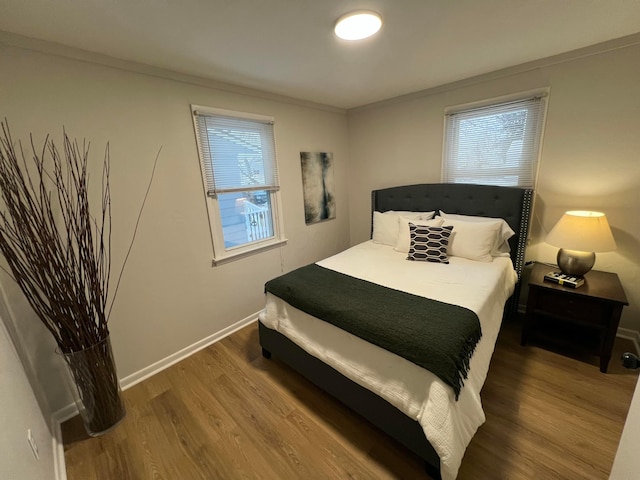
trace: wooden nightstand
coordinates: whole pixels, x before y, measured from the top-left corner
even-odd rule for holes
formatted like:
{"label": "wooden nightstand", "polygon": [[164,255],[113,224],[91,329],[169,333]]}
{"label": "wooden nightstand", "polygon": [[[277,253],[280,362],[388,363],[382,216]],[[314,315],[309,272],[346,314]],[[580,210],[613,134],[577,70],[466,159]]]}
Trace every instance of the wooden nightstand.
{"label": "wooden nightstand", "polygon": [[600,371],[606,373],[611,355],[614,341],[623,307],[628,304],[623,288],[616,274],[592,270],[585,275],[585,283],[577,288],[564,287],[544,280],[544,274],[558,269],[542,264],[535,263],[528,282],[529,290],[527,306],[521,341],[522,346],[529,340],[542,344],[548,344],[600,356]]}

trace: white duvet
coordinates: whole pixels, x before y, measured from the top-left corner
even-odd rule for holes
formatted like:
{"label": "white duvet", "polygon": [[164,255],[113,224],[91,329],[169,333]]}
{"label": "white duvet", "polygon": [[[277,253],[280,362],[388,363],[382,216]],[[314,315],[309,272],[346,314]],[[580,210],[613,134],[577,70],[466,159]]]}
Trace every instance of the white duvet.
{"label": "white duvet", "polygon": [[501,322],[505,302],[514,290],[517,277],[509,258],[494,258],[493,262],[485,263],[452,256],[449,264],[406,261],[406,254],[395,251],[392,247],[367,241],[319,262],[320,266],[395,289],[465,307],[475,312],[481,323],[482,337],[471,360],[469,374],[457,402],[451,388],[430,372],[398,356],[293,307],[272,294],[267,294],[265,310],[259,316],[264,325],[283,334],[310,354],[318,358],[355,382],[379,395],[421,425],[428,440],[440,456],[442,480],[454,479],[457,475],[465,450],[474,434],[485,419],[480,397],[480,391],[485,380]]}

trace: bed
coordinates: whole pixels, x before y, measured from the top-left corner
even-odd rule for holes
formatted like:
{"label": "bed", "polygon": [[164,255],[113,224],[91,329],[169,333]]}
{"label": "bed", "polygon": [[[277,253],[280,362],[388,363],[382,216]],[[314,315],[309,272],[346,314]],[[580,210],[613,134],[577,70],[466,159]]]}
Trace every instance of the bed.
{"label": "bed", "polygon": [[[334,324],[320,320],[300,307],[295,299],[285,300],[272,292],[267,293],[266,308],[259,316],[259,334],[263,355],[269,359],[272,355],[287,364],[421,457],[430,476],[447,480],[455,478],[467,445],[484,418],[479,394],[485,379],[502,319],[516,313],[533,191],[519,188],[455,184],[419,184],[372,191],[371,232],[372,239],[311,266],[313,274],[345,275],[382,289],[389,289],[417,297],[426,297],[472,311],[477,315],[481,334],[462,373],[462,384],[457,387],[442,377],[384,347],[374,337],[368,341]],[[412,212],[434,212],[444,217],[439,225],[453,224],[453,231],[468,227],[466,220],[483,221],[477,217],[503,219],[513,233],[497,253],[492,251],[492,259],[483,261],[453,256],[447,258],[448,263],[407,261],[406,245],[381,240],[382,220],[395,214],[396,222],[405,223],[415,237],[416,225],[423,221],[408,218]],[[419,275],[420,282],[411,281]],[[400,218],[394,212],[404,212]]]}

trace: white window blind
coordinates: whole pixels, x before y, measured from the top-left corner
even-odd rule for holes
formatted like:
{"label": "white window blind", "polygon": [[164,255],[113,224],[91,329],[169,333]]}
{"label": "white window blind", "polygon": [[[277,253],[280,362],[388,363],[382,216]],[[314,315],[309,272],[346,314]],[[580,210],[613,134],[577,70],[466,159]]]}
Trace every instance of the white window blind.
{"label": "white window blind", "polygon": [[213,244],[214,261],[216,265],[284,243],[284,238],[275,145],[273,118],[260,115],[192,105],[194,123]]}
{"label": "white window blind", "polygon": [[473,183],[533,188],[535,183],[544,115],[545,101],[542,96],[536,96],[531,98],[453,112],[446,115],[443,181],[451,183]]}
{"label": "white window blind", "polygon": [[273,121],[249,119],[213,114],[194,110],[196,127],[201,153],[202,168],[208,196],[214,197],[221,193],[264,190],[271,191],[279,190],[279,183],[275,152]]}

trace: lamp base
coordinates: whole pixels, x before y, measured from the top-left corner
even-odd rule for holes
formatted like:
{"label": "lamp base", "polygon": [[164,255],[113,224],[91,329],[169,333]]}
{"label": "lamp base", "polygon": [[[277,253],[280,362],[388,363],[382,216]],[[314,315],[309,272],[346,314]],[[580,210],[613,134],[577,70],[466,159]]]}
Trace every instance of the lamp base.
{"label": "lamp base", "polygon": [[561,248],[558,252],[557,257],[557,264],[562,272],[568,275],[577,276],[581,277],[591,270],[595,262],[595,253],[571,250]]}

